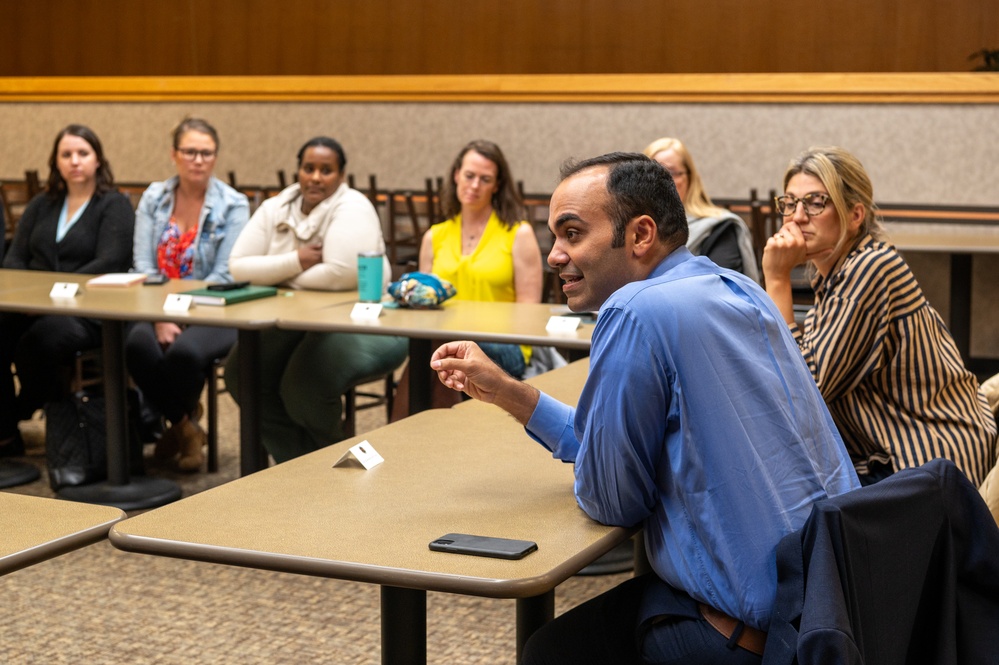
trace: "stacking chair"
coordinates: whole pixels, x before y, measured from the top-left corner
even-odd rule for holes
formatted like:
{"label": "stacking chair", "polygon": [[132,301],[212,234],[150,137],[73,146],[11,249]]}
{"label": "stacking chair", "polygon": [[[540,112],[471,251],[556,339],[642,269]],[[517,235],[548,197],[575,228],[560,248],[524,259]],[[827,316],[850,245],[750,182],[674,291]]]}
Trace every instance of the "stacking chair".
{"label": "stacking chair", "polygon": [[435,223],[441,221],[441,207],[439,194],[435,191],[431,180],[427,178],[425,191],[404,190],[391,192],[388,196],[387,217],[388,232],[386,242],[394,279],[400,274],[417,268],[420,243],[425,232]]}
{"label": "stacking chair", "polygon": [[[386,422],[390,421],[393,408],[395,386],[394,373],[387,373],[384,378],[384,390],[382,394],[360,391],[357,386],[351,387],[345,395],[343,426],[343,432],[348,438],[356,435],[356,420],[357,412],[361,410],[378,407],[384,405],[386,409]],[[363,398],[363,402],[358,401]]]}

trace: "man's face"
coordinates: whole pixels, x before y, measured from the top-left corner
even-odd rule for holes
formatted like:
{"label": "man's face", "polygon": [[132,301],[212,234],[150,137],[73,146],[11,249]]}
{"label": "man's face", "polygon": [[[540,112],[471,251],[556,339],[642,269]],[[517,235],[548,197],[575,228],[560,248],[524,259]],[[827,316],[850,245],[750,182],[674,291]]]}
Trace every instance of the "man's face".
{"label": "man's face", "polygon": [[606,210],[610,195],[607,190],[608,167],[594,167],[580,172],[563,181],[553,193],[550,205],[549,227],[555,237],[552,249],[548,257],[548,264],[556,269],[564,282],[563,289],[569,308],[573,311],[596,311],[615,290],[639,277],[630,259],[632,242],[627,233],[624,247],[613,248],[613,222]]}

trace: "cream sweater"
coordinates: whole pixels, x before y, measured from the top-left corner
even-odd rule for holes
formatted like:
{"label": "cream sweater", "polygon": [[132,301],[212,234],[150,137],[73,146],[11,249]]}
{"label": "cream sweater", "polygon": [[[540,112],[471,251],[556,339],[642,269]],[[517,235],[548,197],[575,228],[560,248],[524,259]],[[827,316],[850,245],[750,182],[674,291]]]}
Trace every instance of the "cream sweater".
{"label": "cream sweater", "polygon": [[[364,252],[386,252],[380,221],[373,206],[363,194],[343,184],[327,199],[315,207],[308,216],[302,215],[300,188],[296,183],[261,204],[240,234],[230,255],[229,268],[235,281],[248,280],[255,284],[284,286],[288,288],[335,291],[357,289],[358,254]],[[320,241],[323,247],[323,262],[303,271],[298,256],[298,248]],[[383,282],[387,284],[391,275],[387,257],[383,269]]]}

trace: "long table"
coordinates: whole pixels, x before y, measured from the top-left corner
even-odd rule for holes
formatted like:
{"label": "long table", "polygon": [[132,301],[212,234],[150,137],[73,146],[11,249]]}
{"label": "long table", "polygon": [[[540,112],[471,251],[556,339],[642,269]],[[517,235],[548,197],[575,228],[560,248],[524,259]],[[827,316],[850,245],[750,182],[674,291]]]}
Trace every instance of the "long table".
{"label": "long table", "polygon": [[[382,663],[426,663],[426,591],[437,591],[517,600],[518,653],[528,635],[554,615],[554,587],[631,536],[632,530],[596,524],[579,509],[573,496],[573,466],[559,462],[526,435],[518,423],[494,406],[478,405],[473,419],[468,408],[429,410],[370,432],[363,437],[386,461],[366,472],[360,465],[332,466],[360,436],[121,522],[113,528],[109,538],[116,547],[129,551],[380,584],[382,591]],[[429,551],[429,542],[451,531],[537,541],[538,550],[518,562]],[[562,385],[553,391],[565,397],[577,392],[586,367],[570,366]],[[546,378],[550,388],[559,381],[558,370]]]}
{"label": "long table", "polygon": [[4,575],[98,541],[104,539],[112,525],[126,516],[120,509],[106,506],[94,506],[46,498],[2,492],[0,496],[0,532],[3,536],[0,540],[0,575]]}
{"label": "long table", "polygon": [[[265,299],[227,307],[197,306],[185,312],[165,312],[163,306],[168,294],[199,287],[201,282],[175,280],[159,286],[136,286],[121,288],[86,288],[85,283],[92,275],[12,270],[0,270],[0,310],[35,315],[60,315],[90,317],[101,321],[108,456],[108,481],[98,484],[65,488],[59,491],[60,498],[116,506],[125,510],[149,508],[173,501],[180,497],[180,487],[169,479],[129,475],[126,388],[127,374],[124,361],[124,328],[127,321],[172,321],[177,323],[234,327],[238,329],[240,342],[249,352],[241,355],[241,373],[248,386],[255,386],[259,373],[256,362],[259,330],[276,326],[276,307]],[[243,450],[260,450],[259,439],[257,392],[253,389],[247,391],[241,417],[241,437],[249,439]],[[49,293],[56,282],[80,284],[79,294],[71,298],[52,298]],[[259,459],[245,465],[249,469],[260,465]]]}
{"label": "long table", "polygon": [[[429,408],[430,358],[435,340],[467,339],[475,341],[555,346],[581,357],[589,348],[593,324],[583,323],[575,332],[551,334],[545,329],[550,317],[565,309],[546,304],[498,303],[452,300],[434,310],[385,309],[376,321],[363,321],[350,318],[357,292],[281,291],[278,296],[222,307],[196,306],[185,312],[165,312],[162,308],[168,294],[200,287],[202,282],[175,279],[163,285],[116,288],[84,288],[88,275],[28,271],[0,270],[0,311],[15,311],[30,314],[86,316],[102,320],[103,354],[108,423],[109,481],[103,484],[62,490],[61,497],[119,506],[126,510],[146,508],[172,501],[180,496],[176,484],[161,478],[129,477],[127,459],[127,411],[125,407],[124,324],[128,321],[171,321],[181,324],[233,327],[239,330],[241,398],[240,421],[240,470],[242,476],[267,467],[267,456],[260,442],[259,413],[259,332],[272,327],[327,332],[352,332],[404,336],[410,339],[411,414]],[[52,299],[48,293],[57,281],[81,284],[80,294],[70,299]]]}
{"label": "long table", "polygon": [[902,252],[913,251],[950,254],[950,306],[949,329],[965,362],[969,360],[971,326],[972,259],[974,254],[999,254],[999,225],[944,222],[912,222],[890,221],[890,210],[885,226],[893,245]]}

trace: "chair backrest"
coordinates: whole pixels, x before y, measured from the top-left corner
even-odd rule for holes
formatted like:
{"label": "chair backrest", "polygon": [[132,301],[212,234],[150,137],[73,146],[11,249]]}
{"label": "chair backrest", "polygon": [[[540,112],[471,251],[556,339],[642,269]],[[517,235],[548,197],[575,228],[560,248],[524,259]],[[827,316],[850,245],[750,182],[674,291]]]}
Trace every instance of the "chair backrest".
{"label": "chair backrest", "polygon": [[770,190],[768,200],[762,200],[758,198],[757,191],[754,187],[750,192],[750,231],[758,266],[762,276],[762,262],[763,250],[767,241],[782,225],[782,220],[773,203],[776,194],[776,190]]}
{"label": "chair backrest", "polygon": [[6,237],[13,237],[19,220],[32,197],[29,190],[27,181],[5,180],[0,182],[0,197],[3,207],[5,222],[4,232]]}

